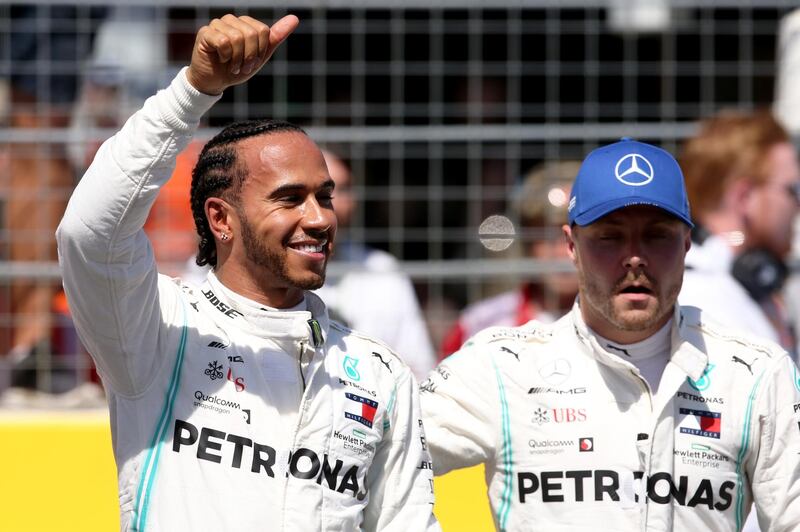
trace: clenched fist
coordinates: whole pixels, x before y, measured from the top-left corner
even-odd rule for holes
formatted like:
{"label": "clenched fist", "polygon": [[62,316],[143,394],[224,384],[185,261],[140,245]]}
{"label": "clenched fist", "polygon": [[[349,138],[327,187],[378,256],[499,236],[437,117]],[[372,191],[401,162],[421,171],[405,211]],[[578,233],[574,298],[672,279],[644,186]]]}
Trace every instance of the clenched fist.
{"label": "clenched fist", "polygon": [[279,45],[295,30],[300,21],[293,15],[288,15],[275,22],[271,27],[251,17],[227,14],[220,19],[215,19],[198,31],[193,49],[191,62],[186,76],[191,85],[201,92],[211,95],[220,94],[228,87],[245,82],[263,67]]}

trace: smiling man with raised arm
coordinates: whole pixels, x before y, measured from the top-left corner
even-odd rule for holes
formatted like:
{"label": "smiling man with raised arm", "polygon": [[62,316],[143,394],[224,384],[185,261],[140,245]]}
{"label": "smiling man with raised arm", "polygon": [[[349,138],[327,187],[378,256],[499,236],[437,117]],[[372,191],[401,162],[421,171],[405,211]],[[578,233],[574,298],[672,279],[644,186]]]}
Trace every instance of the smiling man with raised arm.
{"label": "smiling man with raised arm", "polygon": [[201,117],[226,89],[254,76],[299,23],[295,16],[286,16],[270,27],[249,17],[225,16],[198,30],[190,66],[181,71],[169,87],[150,98],[114,137],[105,142],[73,195],[57,234],[64,284],[80,335],[96,362],[107,391],[118,476],[122,530],[141,531],[333,531],[352,530],[409,531],[440,530],[432,513],[433,496],[429,457],[420,421],[416,384],[407,367],[384,345],[329,320],[324,304],[309,291],[322,285],[337,226],[330,200],[334,186],[319,148],[300,128],[284,122],[258,120],[230,125],[207,143],[193,172],[191,202],[200,241],[197,263],[213,266],[204,284],[194,287],[159,275],[143,225],[159,189],[171,174],[177,155],[190,140]]}
{"label": "smiling man with raised arm", "polygon": [[697,308],[677,306],[692,224],[681,171],[671,154],[654,146],[626,139],[588,154],[573,184],[564,234],[579,278],[579,297],[571,312],[552,325],[531,322],[518,328],[492,328],[478,334],[442,363],[422,387],[422,408],[436,475],[483,462],[497,530],[535,532],[738,531],[753,499],[764,530],[787,532],[800,530],[800,376],[790,357],[777,345],[708,323]]}

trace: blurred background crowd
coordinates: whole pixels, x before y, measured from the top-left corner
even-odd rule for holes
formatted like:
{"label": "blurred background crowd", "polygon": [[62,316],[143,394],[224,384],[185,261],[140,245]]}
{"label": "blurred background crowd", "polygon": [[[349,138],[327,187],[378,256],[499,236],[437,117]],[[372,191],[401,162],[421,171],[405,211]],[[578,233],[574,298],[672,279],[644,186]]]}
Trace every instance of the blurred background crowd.
{"label": "blurred background crowd", "polygon": [[[244,3],[238,11],[268,22],[291,10],[303,24],[267,68],[247,84],[230,89],[208,115],[197,140],[181,155],[172,180],[160,195],[147,226],[162,273],[201,278],[205,273],[193,264],[196,240],[188,199],[191,171],[203,142],[227,122],[254,117],[271,117],[299,123],[325,148],[330,173],[336,181],[335,206],[342,230],[323,295],[338,320],[383,339],[405,358],[420,379],[476,331],[491,325],[519,325],[531,319],[554,320],[571,307],[578,286],[560,234],[569,198],[569,185],[583,156],[596,146],[627,136],[661,145],[678,157],[685,171],[696,228],[682,302],[707,307],[716,318],[777,341],[796,353],[800,298],[796,259],[800,245],[794,229],[800,205],[800,178],[796,150],[800,121],[800,16],[787,1],[535,0],[528,2],[449,0],[436,7],[415,0],[343,2],[297,0],[285,5]],[[167,83],[188,58],[197,27],[232,7],[198,0],[192,3],[74,4],[0,4],[0,407],[104,404],[97,377],[75,334],[60,286],[53,233],[75,184],[98,148],[150,94]],[[502,224],[481,225],[499,214]]]}

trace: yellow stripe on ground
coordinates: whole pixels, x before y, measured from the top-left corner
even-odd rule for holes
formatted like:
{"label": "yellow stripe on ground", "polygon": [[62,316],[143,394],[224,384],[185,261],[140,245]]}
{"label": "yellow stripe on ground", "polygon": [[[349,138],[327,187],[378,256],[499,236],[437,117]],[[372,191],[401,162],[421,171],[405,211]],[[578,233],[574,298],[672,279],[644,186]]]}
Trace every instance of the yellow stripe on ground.
{"label": "yellow stripe on ground", "polygon": [[[12,412],[0,412],[0,508],[0,530],[7,532],[106,532],[119,530],[116,477],[107,412],[102,411],[80,412]],[[436,504],[434,510],[445,532],[481,532],[494,530],[487,499],[483,466],[453,472],[435,479]]]}

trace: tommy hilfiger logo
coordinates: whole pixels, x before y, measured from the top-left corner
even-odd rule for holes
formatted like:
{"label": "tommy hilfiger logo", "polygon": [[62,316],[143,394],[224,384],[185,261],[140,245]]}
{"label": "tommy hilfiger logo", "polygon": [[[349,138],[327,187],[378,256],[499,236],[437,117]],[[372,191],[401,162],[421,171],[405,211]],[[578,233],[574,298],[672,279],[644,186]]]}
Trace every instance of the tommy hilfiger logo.
{"label": "tommy hilfiger logo", "polygon": [[372,428],[378,406],[378,402],[372,400],[359,395],[346,392],[344,397],[357,404],[349,403],[346,404],[345,418],[358,422],[370,428]]}
{"label": "tommy hilfiger logo", "polygon": [[720,439],[721,433],[721,413],[717,412],[702,410],[683,408],[679,408],[679,413],[683,418],[680,423],[680,433],[717,439]]}

